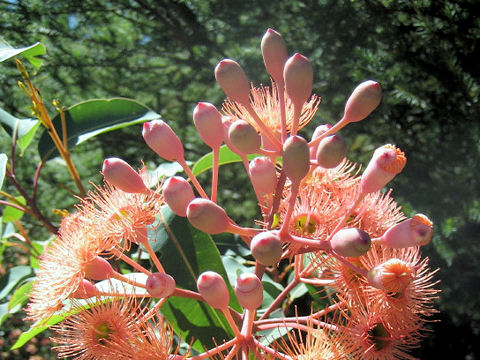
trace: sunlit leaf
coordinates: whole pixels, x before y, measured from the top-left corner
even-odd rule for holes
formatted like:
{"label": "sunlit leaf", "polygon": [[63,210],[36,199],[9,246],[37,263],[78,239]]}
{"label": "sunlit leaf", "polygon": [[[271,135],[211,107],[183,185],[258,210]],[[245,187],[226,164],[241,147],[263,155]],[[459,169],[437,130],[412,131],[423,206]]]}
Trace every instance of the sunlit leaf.
{"label": "sunlit leaf", "polygon": [[8,296],[16,287],[20,282],[32,274],[32,270],[29,266],[25,266],[21,265],[22,266],[16,266],[8,270],[8,271],[0,280],[0,300],[1,300]]}
{"label": "sunlit leaf", "polygon": [[21,55],[27,59],[34,67],[36,70],[40,67],[43,61],[39,56],[46,53],[46,47],[42,44],[38,42],[32,45],[25,47],[19,48],[15,48],[8,44],[4,39],[0,37],[0,63],[14,57]]}
{"label": "sunlit leaf", "polygon": [[[7,206],[4,211],[2,218],[2,222],[6,223],[14,221],[21,219],[24,214],[24,212],[20,210],[10,206]],[[14,198],[18,201],[23,205],[25,205],[25,199],[21,196]]]}

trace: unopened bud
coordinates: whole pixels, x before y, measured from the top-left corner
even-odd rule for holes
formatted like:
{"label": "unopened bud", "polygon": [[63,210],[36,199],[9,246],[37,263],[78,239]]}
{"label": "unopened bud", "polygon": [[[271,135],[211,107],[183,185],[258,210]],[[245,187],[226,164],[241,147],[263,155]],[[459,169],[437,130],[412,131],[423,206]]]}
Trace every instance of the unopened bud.
{"label": "unopened bud", "polygon": [[106,158],[103,163],[102,172],[105,180],[109,183],[115,186],[121,190],[128,193],[148,193],[149,191],[141,177],[128,163],[121,159],[117,158]]}
{"label": "unopened bud", "polygon": [[255,274],[251,273],[244,273],[239,275],[236,282],[235,291],[236,296],[241,306],[246,309],[250,310],[254,310],[258,308],[261,304],[263,300],[263,287],[259,278]]}
{"label": "unopened bud", "polygon": [[98,295],[98,290],[94,285],[93,283],[85,279],[83,279],[80,283],[76,291],[70,295],[71,298],[82,299],[87,299]]}
{"label": "unopened bud", "polygon": [[253,185],[256,190],[265,194],[273,193],[275,191],[277,180],[275,165],[273,163],[269,158],[265,157],[257,157],[250,162],[249,167],[249,172],[251,180]]}
{"label": "unopened bud", "polygon": [[393,258],[385,262],[376,266],[369,271],[367,278],[371,286],[385,291],[391,293],[400,293],[404,291],[413,280],[414,274],[413,267],[402,260]]}
{"label": "unopened bud", "polygon": [[102,257],[96,256],[93,260],[89,261],[84,267],[85,277],[89,279],[98,281],[107,279],[113,276],[115,272],[109,262]]}
{"label": "unopened bud", "polygon": [[145,141],[149,147],[161,157],[169,161],[184,160],[184,152],[183,145],[178,137],[168,124],[167,124],[162,120],[154,120],[143,124],[143,129],[142,134]]}
{"label": "unopened bud", "polygon": [[285,87],[287,94],[294,105],[299,107],[301,109],[303,105],[309,98],[312,92],[313,80],[313,70],[310,61],[305,57],[297,53],[288,59],[285,65],[284,72]]}
{"label": "unopened bud", "polygon": [[287,52],[286,46],[283,38],[280,33],[279,33],[274,30],[269,28],[264,35],[261,42],[261,49],[265,65],[265,67],[269,73],[276,82],[283,80],[283,75],[284,67],[288,57]]}
{"label": "unopened bud", "polygon": [[380,102],[382,97],[382,92],[379,82],[368,80],[357,86],[347,101],[345,108],[344,119],[349,122],[355,122],[360,121],[367,117],[372,111],[376,109]]}
{"label": "unopened bud", "polygon": [[338,166],[344,159],[346,155],[347,151],[347,146],[346,142],[343,138],[336,134],[325,137],[319,142],[317,151],[316,156],[317,164],[324,168],[334,168]]}
{"label": "unopened bud", "polygon": [[403,221],[390,227],[380,239],[380,242],[384,245],[393,248],[403,248],[415,246],[423,246],[429,243],[433,234],[433,224],[428,217],[422,214],[416,214],[411,218]]}
{"label": "unopened bud", "polygon": [[253,237],[250,246],[253,257],[260,263],[266,266],[274,266],[280,261],[282,254],[282,244],[280,238],[276,235],[270,231],[266,231],[258,234]]}
{"label": "unopened bud", "polygon": [[206,271],[199,276],[197,282],[197,287],[200,294],[208,304],[214,308],[219,309],[225,309],[228,307],[230,295],[225,282],[223,278],[217,273],[212,271]]}
{"label": "unopened bud", "polygon": [[296,136],[290,136],[285,142],[283,148],[283,168],[288,178],[293,182],[299,182],[308,174],[309,170],[309,151],[308,144],[305,139],[299,136],[295,135]]}
{"label": "unopened bud", "polygon": [[239,103],[245,105],[249,103],[249,98],[250,90],[247,78],[243,70],[238,63],[230,59],[224,59],[218,63],[215,69],[215,77],[218,83],[225,93],[231,100]]}
{"label": "unopened bud", "polygon": [[229,139],[234,146],[244,154],[254,154],[260,149],[262,140],[260,136],[252,125],[247,122],[243,120],[237,120],[230,126],[228,134]]}
{"label": "unopened bud", "polygon": [[220,147],[223,141],[223,131],[222,116],[215,106],[206,102],[198,103],[193,112],[193,117],[194,123],[204,143],[213,149]]}
{"label": "unopened bud", "polygon": [[207,199],[200,198],[196,198],[188,204],[187,213],[187,217],[192,225],[196,228],[208,234],[218,234],[226,231],[229,226],[229,219],[224,209],[212,201]]}
{"label": "unopened bud", "polygon": [[396,174],[400,173],[406,164],[406,158],[401,150],[397,148],[393,145],[387,144],[375,150],[373,156],[363,174],[361,180],[361,189],[363,193],[369,193],[377,191],[384,187],[386,184],[394,178]]}
{"label": "unopened bud", "polygon": [[345,228],[337,232],[333,237],[330,242],[332,248],[338,255],[346,257],[358,257],[364,255],[370,248],[371,244],[371,240],[369,235],[364,231],[360,229],[356,228]]}
{"label": "unopened bud", "polygon": [[[312,141],[317,139],[318,138],[332,127],[330,124],[323,124],[325,125],[320,125],[316,127],[312,136]],[[316,155],[318,147],[318,143],[313,146],[310,147],[310,158],[312,159],[316,159]]]}
{"label": "unopened bud", "polygon": [[179,216],[185,217],[188,205],[195,197],[194,193],[188,181],[183,178],[178,176],[174,176],[166,180],[162,188],[165,201],[174,213]]}
{"label": "unopened bud", "polygon": [[156,272],[149,275],[147,279],[145,284],[147,292],[152,296],[156,298],[164,298],[172,295],[176,287],[176,283],[173,277],[169,275],[164,273]]}

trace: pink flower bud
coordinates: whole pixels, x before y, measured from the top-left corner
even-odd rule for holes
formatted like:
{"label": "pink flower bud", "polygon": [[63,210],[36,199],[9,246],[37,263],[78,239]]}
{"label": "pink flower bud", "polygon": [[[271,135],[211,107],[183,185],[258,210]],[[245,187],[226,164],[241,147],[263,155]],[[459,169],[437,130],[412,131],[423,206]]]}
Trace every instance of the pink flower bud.
{"label": "pink flower bud", "polygon": [[260,135],[257,132],[254,127],[247,122],[243,120],[237,120],[230,126],[228,134],[229,139],[232,144],[239,150],[244,154],[254,154],[260,149],[262,140]]}
{"label": "pink flower bud", "polygon": [[261,304],[263,300],[263,287],[259,278],[255,274],[251,273],[244,273],[239,275],[236,282],[235,291],[236,296],[241,306],[246,309],[250,310],[254,310],[258,308]]}
{"label": "pink flower bud", "polygon": [[313,83],[313,70],[310,61],[305,57],[297,53],[288,59],[285,65],[284,72],[285,87],[287,94],[294,105],[301,108],[311,95]]}
{"label": "pink flower bud", "polygon": [[200,275],[197,281],[197,287],[200,294],[208,304],[214,308],[219,309],[225,309],[228,307],[230,295],[225,282],[223,278],[217,273],[212,271],[206,271]]}
{"label": "pink flower bud", "polygon": [[200,198],[196,198],[188,204],[187,213],[187,217],[192,225],[196,228],[208,234],[218,234],[226,231],[229,226],[229,219],[224,209],[219,206],[211,200]]}
{"label": "pink flower bud", "polygon": [[402,260],[393,258],[385,262],[376,266],[370,270],[367,276],[370,285],[376,288],[386,291],[386,292],[399,293],[403,292],[413,280],[414,275],[414,271],[413,267]]}
{"label": "pink flower bud", "polygon": [[249,98],[250,88],[245,73],[238,63],[230,59],[224,59],[218,63],[215,69],[215,77],[218,83],[225,93],[231,100],[239,103],[245,105],[249,103]]}
{"label": "pink flower bud", "polygon": [[149,193],[149,189],[147,188],[140,175],[127,163],[121,159],[112,157],[104,160],[102,170],[105,181],[115,186],[121,190],[128,193]]}
{"label": "pink flower bud", "polygon": [[371,240],[369,235],[364,231],[360,229],[356,228],[344,228],[337,232],[333,237],[330,242],[332,248],[338,255],[346,257],[358,257],[364,255],[370,248],[371,244]]}
{"label": "pink flower bud", "polygon": [[428,217],[422,214],[416,214],[411,218],[403,221],[390,227],[380,239],[380,242],[384,245],[393,248],[403,248],[415,246],[423,246],[429,243],[433,234],[433,224]]}
{"label": "pink flower bud", "polygon": [[145,141],[149,147],[161,157],[169,161],[184,160],[184,152],[183,145],[178,137],[170,127],[162,120],[152,120],[154,121],[147,122],[143,124],[143,129],[142,134]]}
{"label": "pink flower bud", "polygon": [[378,191],[385,186],[388,182],[394,178],[396,174],[400,173],[406,164],[406,158],[401,150],[397,148],[393,145],[387,144],[375,150],[373,156],[363,174],[361,180],[361,188],[363,193],[369,193]]}
{"label": "pink flower bud", "polygon": [[355,122],[360,121],[367,117],[380,103],[382,96],[382,91],[379,83],[371,80],[368,80],[357,86],[347,101],[345,108],[344,119],[349,122]]}
{"label": "pink flower bud", "polygon": [[98,289],[95,287],[93,283],[85,279],[83,279],[80,284],[76,291],[70,296],[71,298],[82,299],[87,299],[98,295]]}
{"label": "pink flower bud", "polygon": [[275,165],[273,163],[269,158],[265,157],[258,157],[250,161],[249,168],[249,172],[252,183],[255,189],[260,192],[266,194],[272,193],[275,191],[277,180]]}
{"label": "pink flower bud", "polygon": [[115,272],[112,267],[108,261],[101,257],[97,256],[92,260],[85,264],[84,270],[85,274],[85,277],[89,279],[98,281],[107,279],[113,276]]}
{"label": "pink flower bud", "polygon": [[303,138],[299,136],[295,135],[296,136],[290,136],[285,142],[283,148],[283,168],[288,178],[293,182],[298,182],[304,178],[308,174],[309,170],[309,150],[307,141]]}
{"label": "pink flower bud", "polygon": [[344,159],[346,155],[347,151],[347,146],[346,142],[343,138],[336,134],[325,137],[319,142],[317,151],[316,156],[317,164],[324,168],[334,168],[338,166]]}
{"label": "pink flower bud", "polygon": [[149,275],[146,281],[146,289],[148,293],[152,296],[156,298],[164,298],[172,295],[176,287],[176,283],[173,277],[169,275],[164,273],[156,272]]}
{"label": "pink flower bud", "polygon": [[194,123],[204,143],[213,149],[220,147],[223,141],[223,131],[222,116],[215,106],[206,102],[199,102],[193,112],[193,117]]}
{"label": "pink flower bud", "polygon": [[253,237],[250,246],[253,257],[260,263],[266,266],[274,266],[280,261],[282,254],[282,244],[280,238],[272,232],[268,231],[257,234]]}
{"label": "pink flower bud", "polygon": [[194,193],[188,181],[183,178],[178,176],[174,176],[166,180],[162,188],[164,197],[166,202],[170,208],[175,214],[179,216],[186,217],[187,208],[190,202],[195,199]]}
{"label": "pink flower bud", "polygon": [[[311,139],[312,141],[318,138],[332,127],[330,124],[323,124],[325,125],[320,125],[315,129]],[[316,155],[318,147],[318,144],[315,145],[310,147],[310,158],[312,159],[316,159]]]}
{"label": "pink flower bud", "polygon": [[280,33],[279,33],[274,30],[269,28],[266,32],[262,39],[261,44],[261,49],[265,65],[265,67],[274,80],[278,82],[283,80],[283,75],[284,67],[288,57],[287,52],[286,46],[283,38]]}

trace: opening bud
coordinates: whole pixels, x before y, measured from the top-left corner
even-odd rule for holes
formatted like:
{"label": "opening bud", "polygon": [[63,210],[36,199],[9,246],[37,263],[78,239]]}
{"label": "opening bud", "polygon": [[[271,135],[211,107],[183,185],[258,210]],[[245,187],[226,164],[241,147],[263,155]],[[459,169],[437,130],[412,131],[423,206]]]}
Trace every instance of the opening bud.
{"label": "opening bud", "polygon": [[250,246],[253,257],[260,263],[266,266],[274,266],[280,261],[282,254],[282,244],[280,239],[277,235],[270,231],[266,231],[258,234],[253,237]]}
{"label": "opening bud", "polygon": [[368,272],[367,278],[371,286],[385,291],[391,293],[395,293],[395,294],[403,292],[413,280],[414,272],[412,266],[399,259],[389,259],[389,260],[376,266]]}
{"label": "opening bud", "polygon": [[[312,136],[312,141],[317,139],[332,127],[330,124],[323,124],[325,125],[320,125],[316,127]],[[318,143],[313,146],[310,147],[310,158],[315,160],[318,147]]]}
{"label": "opening bud", "polygon": [[217,82],[230,100],[246,105],[249,103],[249,98],[250,88],[245,73],[238,63],[230,59],[224,59],[218,63],[215,69],[215,77]]}
{"label": "opening bud", "polygon": [[212,271],[206,271],[200,275],[197,281],[197,287],[200,294],[208,304],[214,308],[219,309],[225,309],[228,307],[230,295],[225,282],[223,278],[217,273]]}
{"label": "opening bud", "polygon": [[104,160],[102,170],[105,181],[125,192],[130,193],[149,193],[149,190],[146,186],[141,177],[128,163],[121,159],[113,157]]}
{"label": "opening bud", "polygon": [[176,287],[176,283],[173,277],[169,275],[164,273],[157,272],[151,274],[146,281],[146,289],[148,293],[152,296],[156,298],[164,298],[172,295]]}
{"label": "opening bud", "polygon": [[309,172],[309,150],[307,141],[303,138],[297,135],[291,136],[285,141],[283,148],[283,168],[287,176],[293,183],[297,183],[303,179]]}
{"label": "opening bud", "polygon": [[260,192],[266,194],[272,193],[275,191],[277,180],[275,165],[273,163],[269,158],[265,157],[259,157],[250,161],[249,168],[249,172],[252,183],[255,189]]}
{"label": "opening bud", "polygon": [[235,289],[235,293],[238,300],[241,306],[246,309],[250,310],[254,310],[258,308],[261,304],[263,300],[263,287],[259,278],[255,274],[251,273],[242,273],[237,279]]}
{"label": "opening bud", "polygon": [[197,198],[190,202],[187,208],[187,217],[192,225],[198,229],[208,234],[218,234],[224,232],[228,229],[230,222],[225,210],[211,200],[201,198]]}
{"label": "opening bud", "polygon": [[71,298],[82,299],[87,299],[98,295],[98,289],[95,287],[93,283],[85,279],[83,279],[80,284],[76,291],[70,296]]}
{"label": "opening bud", "polygon": [[187,208],[190,202],[195,199],[194,193],[188,181],[183,178],[178,176],[174,176],[166,180],[162,188],[164,197],[166,202],[170,208],[177,216],[187,217]]}
{"label": "opening bud", "polygon": [[415,246],[423,246],[429,243],[433,234],[433,224],[428,217],[422,214],[416,214],[411,218],[403,221],[390,227],[380,239],[380,242],[384,245],[393,248],[403,248]]}
{"label": "opening bud", "polygon": [[193,117],[194,123],[204,143],[213,149],[214,148],[219,148],[223,141],[223,131],[222,116],[215,106],[206,102],[198,103],[193,112]]}
{"label": "opening bud", "polygon": [[285,65],[284,72],[285,88],[287,93],[293,104],[301,109],[304,103],[307,101],[311,94],[313,85],[313,70],[310,61],[305,57],[298,53],[297,53],[288,59]]}
{"label": "opening bud", "polygon": [[275,81],[279,82],[283,81],[283,74],[286,61],[288,56],[286,46],[283,38],[280,33],[279,33],[274,30],[269,28],[264,35],[261,42],[261,49],[266,69]]}
{"label": "opening bud", "polygon": [[382,92],[379,82],[368,80],[357,86],[347,101],[345,108],[344,119],[349,122],[355,122],[360,121],[367,117],[372,111],[376,109],[380,102],[382,97]]}
{"label": "opening bud", "polygon": [[325,137],[319,142],[316,157],[318,165],[324,168],[334,168],[338,166],[344,159],[346,155],[347,151],[347,145],[345,140],[340,136],[336,134]]}
{"label": "opening bud", "polygon": [[230,126],[228,134],[229,139],[232,144],[239,150],[244,154],[251,154],[256,153],[260,149],[262,140],[261,136],[257,132],[253,126],[247,122],[243,120],[237,120]]}
{"label": "opening bud", "polygon": [[100,256],[96,256],[94,259],[85,264],[84,270],[85,274],[85,277],[89,279],[98,281],[107,279],[112,277],[115,272],[109,262]]}
{"label": "opening bud", "polygon": [[142,136],[149,147],[161,157],[169,161],[184,160],[184,152],[183,145],[178,137],[168,124],[167,124],[162,120],[154,120],[149,122],[144,123],[143,126]]}
{"label": "opening bud", "polygon": [[363,193],[369,193],[378,191],[394,178],[396,174],[400,173],[406,164],[406,158],[401,150],[390,144],[387,144],[377,149],[376,149],[367,167],[362,175],[361,182],[361,189]]}
{"label": "opening bud", "polygon": [[337,232],[333,237],[330,242],[332,249],[339,255],[346,257],[358,257],[364,255],[370,248],[371,244],[371,240],[369,235],[364,231],[360,229],[356,228],[345,228]]}

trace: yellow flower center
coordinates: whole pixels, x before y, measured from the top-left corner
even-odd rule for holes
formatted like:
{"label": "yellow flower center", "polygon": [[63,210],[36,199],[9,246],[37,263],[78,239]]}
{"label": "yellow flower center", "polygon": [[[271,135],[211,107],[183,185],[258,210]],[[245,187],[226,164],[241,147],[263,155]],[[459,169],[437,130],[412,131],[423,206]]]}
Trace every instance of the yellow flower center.
{"label": "yellow flower center", "polygon": [[312,214],[301,214],[295,218],[294,223],[295,228],[299,233],[304,234],[313,234],[316,230],[319,222],[316,217]]}
{"label": "yellow flower center", "polygon": [[370,342],[374,345],[376,350],[379,351],[385,348],[391,342],[390,337],[391,339],[390,334],[383,324],[379,323],[375,325],[368,331],[368,338]]}

